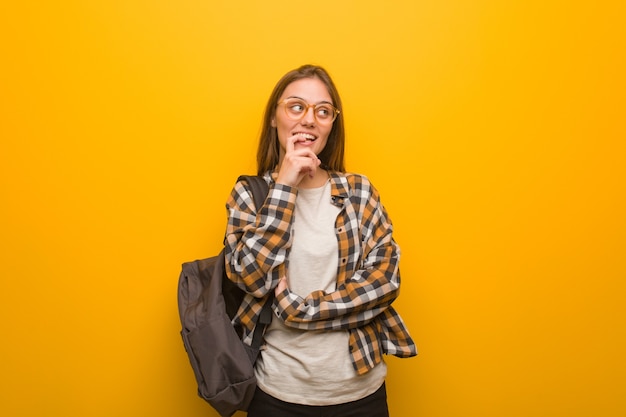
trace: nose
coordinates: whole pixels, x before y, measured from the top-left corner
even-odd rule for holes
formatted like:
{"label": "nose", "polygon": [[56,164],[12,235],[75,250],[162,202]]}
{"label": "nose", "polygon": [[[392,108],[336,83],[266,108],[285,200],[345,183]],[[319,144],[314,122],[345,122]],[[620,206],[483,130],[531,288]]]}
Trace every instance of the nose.
{"label": "nose", "polygon": [[306,109],[304,114],[300,122],[304,125],[314,125],[316,120],[315,121],[315,116],[314,112],[315,110],[313,106],[311,106]]}

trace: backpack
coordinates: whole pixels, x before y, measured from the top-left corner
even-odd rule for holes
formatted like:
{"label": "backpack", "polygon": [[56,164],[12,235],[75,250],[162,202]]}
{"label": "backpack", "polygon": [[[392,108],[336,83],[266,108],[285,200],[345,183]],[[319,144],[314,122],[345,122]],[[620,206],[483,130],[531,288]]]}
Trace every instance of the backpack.
{"label": "backpack", "polygon": [[[222,417],[230,417],[238,410],[246,411],[257,387],[253,368],[262,342],[262,336],[266,326],[271,322],[271,308],[272,298],[265,304],[255,330],[251,347],[244,344],[241,339],[241,332],[233,327],[232,320],[244,298],[244,292],[227,278],[225,271],[224,249],[218,255],[210,258],[183,263],[178,283],[178,307],[182,327],[181,334],[198,386],[198,395],[210,404]],[[238,179],[246,182],[258,208],[262,205],[268,192],[268,184],[261,176],[242,176]]]}

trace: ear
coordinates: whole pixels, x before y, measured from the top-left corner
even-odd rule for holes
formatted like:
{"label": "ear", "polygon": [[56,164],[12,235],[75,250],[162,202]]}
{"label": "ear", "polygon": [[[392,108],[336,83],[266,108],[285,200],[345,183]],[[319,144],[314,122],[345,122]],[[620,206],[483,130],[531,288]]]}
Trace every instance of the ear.
{"label": "ear", "polygon": [[275,128],[278,126],[276,126],[276,122],[275,118],[272,118],[271,122],[271,126]]}

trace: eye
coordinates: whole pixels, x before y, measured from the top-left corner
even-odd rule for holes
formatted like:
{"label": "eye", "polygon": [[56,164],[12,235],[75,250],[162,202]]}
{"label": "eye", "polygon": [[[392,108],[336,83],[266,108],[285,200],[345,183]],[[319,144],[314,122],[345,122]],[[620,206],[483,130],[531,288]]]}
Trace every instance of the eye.
{"label": "eye", "polygon": [[323,119],[328,118],[332,115],[333,111],[331,107],[327,105],[318,105],[316,108],[318,117]]}
{"label": "eye", "polygon": [[287,106],[290,111],[294,113],[302,113],[306,107],[303,102],[297,101],[292,101],[294,102],[289,102]]}

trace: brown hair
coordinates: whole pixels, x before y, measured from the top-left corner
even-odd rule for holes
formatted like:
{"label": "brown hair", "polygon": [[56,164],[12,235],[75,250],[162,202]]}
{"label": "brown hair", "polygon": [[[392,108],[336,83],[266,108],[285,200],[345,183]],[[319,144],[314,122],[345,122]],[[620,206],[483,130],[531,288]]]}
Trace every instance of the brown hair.
{"label": "brown hair", "polygon": [[[266,107],[257,153],[257,167],[258,175],[262,175],[269,170],[273,170],[279,164],[280,146],[276,129],[272,125],[279,99],[288,85],[295,81],[306,78],[317,78],[325,84],[334,106],[340,110],[342,109],[341,100],[338,92],[332,80],[326,70],[319,66],[311,65],[304,65],[287,73],[278,81],[271,94]],[[324,168],[345,173],[344,151],[345,139],[343,112],[340,112],[334,122],[326,145],[323,150],[318,156]]]}

